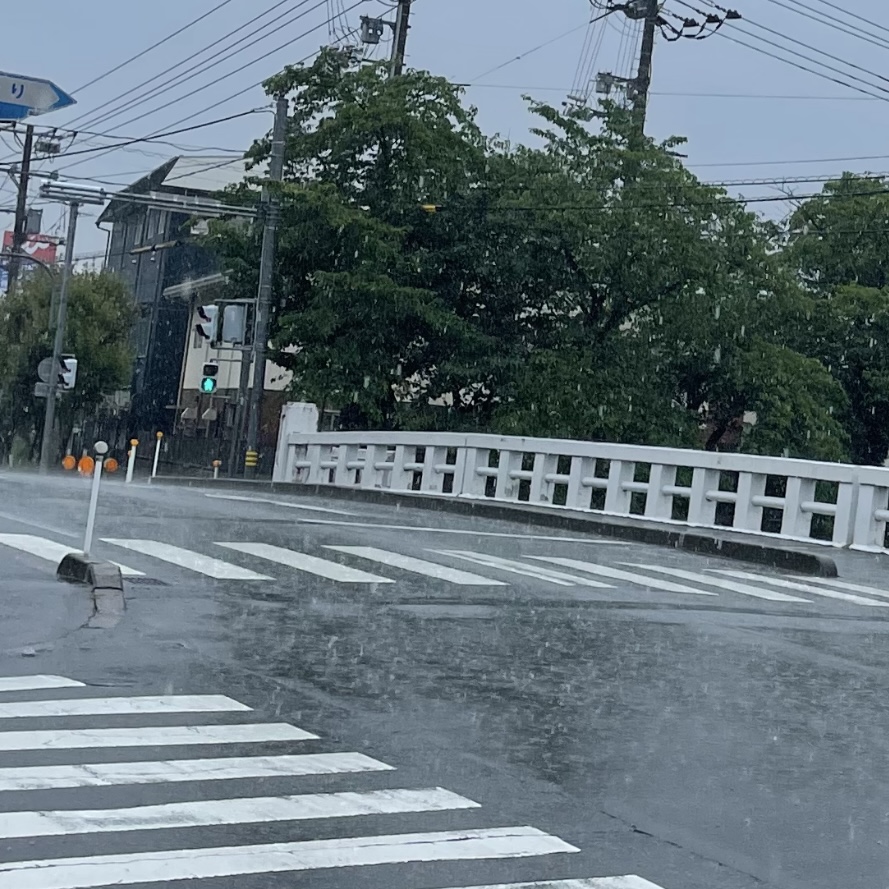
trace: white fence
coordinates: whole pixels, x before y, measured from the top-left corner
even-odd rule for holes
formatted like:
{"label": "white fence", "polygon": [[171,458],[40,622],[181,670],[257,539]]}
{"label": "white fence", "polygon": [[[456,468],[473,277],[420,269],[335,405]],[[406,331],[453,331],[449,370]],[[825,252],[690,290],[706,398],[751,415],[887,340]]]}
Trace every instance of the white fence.
{"label": "white fence", "polygon": [[874,551],[884,549],[889,518],[889,469],[745,455],[564,440],[437,433],[295,433],[284,430],[275,463],[274,481],[356,489],[419,493],[423,495],[517,503],[662,522],[687,527],[714,527]]}

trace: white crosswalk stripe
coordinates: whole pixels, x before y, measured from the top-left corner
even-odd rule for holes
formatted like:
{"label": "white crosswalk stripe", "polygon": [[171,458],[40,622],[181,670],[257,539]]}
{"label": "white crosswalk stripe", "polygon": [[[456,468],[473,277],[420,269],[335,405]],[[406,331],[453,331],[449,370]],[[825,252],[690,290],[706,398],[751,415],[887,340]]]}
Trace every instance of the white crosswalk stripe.
{"label": "white crosswalk stripe", "polygon": [[0,677],[0,693],[7,692],[26,691],[65,688],[83,687],[84,683],[63,677],[50,675],[30,675],[32,676],[8,677]]}
{"label": "white crosswalk stripe", "polygon": [[0,703],[0,720],[10,718],[84,716],[118,714],[151,714],[250,711],[248,707],[223,695],[206,695],[200,696],[118,697],[89,699],[50,700],[23,702]]}
{"label": "white crosswalk stripe", "polygon": [[847,591],[883,598],[889,598],[889,590],[876,588],[871,586],[840,580],[836,578],[831,578],[810,577],[805,580],[810,584],[824,585]]}
{"label": "white crosswalk stripe", "polygon": [[240,552],[340,582],[355,583],[394,583],[391,579],[375,575],[330,561],[285,548],[263,543],[247,543],[219,542],[217,545]]}
{"label": "white crosswalk stripe", "polygon": [[498,884],[470,887],[452,887],[452,889],[664,889],[649,881],[634,875],[585,879],[572,879],[523,883]]}
{"label": "white crosswalk stripe", "polygon": [[479,808],[479,804],[441,788],[417,790],[389,790],[207,800],[113,809],[67,810],[0,813],[0,839],[143,830],[158,830],[201,826],[246,824],[281,821],[290,821]]}
{"label": "white crosswalk stripe", "polygon": [[314,740],[316,736],[284,723],[218,726],[210,725],[131,728],[107,728],[0,732],[0,751],[19,751],[23,750],[140,747],[258,743],[262,742]]}
{"label": "white crosswalk stripe", "polygon": [[666,592],[708,596],[715,596],[719,594],[656,578],[651,578],[639,573],[570,558],[533,556],[533,559],[592,573],[602,576],[635,584]]}
{"label": "white crosswalk stripe", "polygon": [[118,785],[132,785],[276,778],[300,776],[329,775],[381,771],[388,771],[393,768],[362,753],[338,753],[237,757],[108,763],[86,763],[74,765],[0,768],[0,792],[56,789],[80,787],[106,787]]}
{"label": "white crosswalk stripe", "polygon": [[347,546],[329,545],[324,548],[366,559],[418,574],[460,585],[506,586],[506,583],[431,562],[372,547],[360,546]]}
{"label": "white crosswalk stripe", "polygon": [[[79,551],[76,547],[58,543],[45,537],[23,534],[0,534],[0,544],[57,564],[68,554]],[[144,573],[123,564],[113,562],[121,571],[122,576],[135,577],[143,577]]]}
{"label": "white crosswalk stripe", "polygon": [[[58,790],[52,806],[22,807],[0,812],[0,841],[28,840],[27,852],[17,860],[0,862],[0,885],[24,889],[87,889],[118,885],[178,885],[179,881],[222,880],[264,875],[402,865],[406,882],[388,883],[412,889],[422,863],[484,862],[489,873],[492,862],[534,859],[539,863],[581,851],[576,846],[532,826],[454,827],[453,816],[460,811],[485,813],[479,803],[441,787],[355,788],[274,793],[273,780],[346,776],[357,782],[365,773],[396,774],[391,766],[357,752],[340,752],[181,759],[71,763],[64,765],[0,767],[0,791],[39,792]],[[222,725],[156,726],[20,732],[0,730],[0,751],[143,747],[156,750],[187,744],[262,744],[272,741],[318,740],[316,736],[285,723],[266,724],[242,722]],[[130,713],[135,720],[194,706],[249,717],[250,708],[223,695],[195,695],[89,698],[77,697],[78,683],[61,677],[32,676],[0,679],[0,690],[71,686],[71,698],[0,703],[0,716],[40,716],[44,718]],[[234,829],[261,824],[264,831],[295,822],[307,823],[308,838],[282,842],[226,842],[223,833],[210,845],[194,847],[194,828]],[[463,889],[664,889],[638,876],[627,875],[474,886]],[[360,829],[362,818],[410,816],[415,812],[433,818],[450,813],[449,829],[408,832],[372,830],[368,836]],[[56,842],[91,835],[90,854],[61,857]],[[352,828],[337,828],[337,838],[312,838],[312,822],[345,818]],[[138,785],[166,785],[181,784],[180,797],[167,800],[142,795]],[[263,795],[228,794],[227,781],[262,781]],[[134,835],[123,853],[118,846],[102,849],[103,836]],[[111,806],[101,804],[101,797],[128,786],[126,798],[117,793]],[[92,797],[77,796],[70,799],[63,794],[81,788],[94,788]],[[149,833],[159,838],[153,845],[144,837]],[[320,836],[330,836],[330,829],[318,828]]]}
{"label": "white crosswalk stripe", "polygon": [[505,572],[517,574],[562,586],[585,586],[597,588],[610,588],[611,585],[561,572],[548,569],[518,561],[467,551],[451,551],[439,550],[438,554],[456,557]]}
{"label": "white crosswalk stripe", "polygon": [[247,580],[270,580],[270,577],[252,571],[184,548],[152,540],[109,538],[102,538],[104,542],[140,553],[216,579]]}
{"label": "white crosswalk stripe", "polygon": [[889,602],[879,601],[848,593],[818,587],[812,584],[759,575],[749,572],[730,570],[718,570],[720,574],[745,580],[754,580],[783,588],[797,590],[818,596],[834,599],[868,607],[889,607]]}
{"label": "white crosswalk stripe", "polygon": [[[674,577],[711,586],[750,597],[775,601],[805,603],[810,604],[810,600],[775,592],[758,586],[722,580],[707,574],[663,566],[647,564],[634,566],[647,571],[661,573]],[[762,581],[766,579],[754,574],[740,573],[736,575],[741,580],[746,579]]]}
{"label": "white crosswalk stripe", "polygon": [[378,865],[444,861],[511,859],[580,851],[575,847],[532,827],[509,827],[489,829],[369,836],[247,846],[218,847],[98,856],[36,860],[0,864],[0,886],[6,881],[17,889],[74,889],[142,883],[163,883],[181,880]]}

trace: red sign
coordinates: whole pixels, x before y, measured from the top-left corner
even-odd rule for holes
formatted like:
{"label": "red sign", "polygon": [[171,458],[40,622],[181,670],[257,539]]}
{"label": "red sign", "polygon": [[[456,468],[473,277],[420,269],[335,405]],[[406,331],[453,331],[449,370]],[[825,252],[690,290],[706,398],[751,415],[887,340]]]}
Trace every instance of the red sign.
{"label": "red sign", "polygon": [[[39,261],[50,264],[55,263],[58,243],[56,238],[43,235],[28,235],[22,248],[22,252]],[[13,243],[13,231],[5,231],[3,237],[3,252],[11,251]]]}

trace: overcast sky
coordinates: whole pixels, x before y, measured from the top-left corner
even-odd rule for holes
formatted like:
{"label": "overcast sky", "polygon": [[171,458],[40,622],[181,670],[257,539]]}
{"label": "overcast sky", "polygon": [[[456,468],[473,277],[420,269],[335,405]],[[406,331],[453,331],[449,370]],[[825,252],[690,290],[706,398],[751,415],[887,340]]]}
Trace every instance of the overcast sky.
{"label": "overcast sky", "polygon": [[[826,175],[846,170],[878,172],[889,167],[889,8],[882,0],[734,0],[745,21],[726,25],[719,34],[702,41],[658,39],[648,131],[658,138],[676,134],[688,137],[688,164],[704,179],[721,181]],[[89,87],[84,85],[216,6],[221,0],[155,0],[147,4],[105,0],[45,0],[37,16],[23,4],[9,4],[3,13],[4,51],[1,66],[5,71],[49,78],[76,94],[78,106],[33,121],[133,138],[207,122],[268,104],[257,83],[289,63],[302,60],[337,36],[328,21],[332,9],[355,7],[345,15],[349,27],[357,27],[360,14],[390,14],[382,0],[234,0],[172,40]],[[530,119],[520,95],[525,91],[556,104],[587,89],[588,78],[601,70],[628,75],[638,46],[637,28],[619,12],[590,27],[587,23],[598,11],[586,0],[415,0],[407,63],[471,85],[468,99],[478,107],[483,128],[518,141],[527,139]],[[61,178],[78,176],[127,184],[177,153],[218,154],[220,150],[241,151],[270,125],[270,116],[259,113],[169,138],[180,148],[158,142],[39,164],[42,169],[59,168]],[[77,256],[104,249],[104,236],[87,222],[78,233]],[[698,17],[693,7],[714,11],[706,0],[666,0],[663,14]],[[62,207],[46,205],[44,229],[61,233]],[[113,144],[111,139],[80,135],[70,151]],[[731,189],[749,196],[778,194],[776,186],[753,184]],[[277,10],[204,52],[206,47],[277,4]],[[853,85],[871,96],[791,66],[789,61]],[[124,94],[195,53],[194,59],[133,92]],[[0,158],[8,160],[17,146],[7,134]],[[0,191],[0,206],[8,206],[12,187],[7,180]],[[762,204],[763,212],[779,216],[788,205]],[[841,20],[825,26],[806,17],[817,14]],[[798,194],[818,190],[819,184],[794,184]],[[157,96],[136,101],[146,91],[164,89]],[[745,41],[759,50],[738,45],[728,38]],[[241,43],[212,59],[236,39]],[[794,51],[817,60],[820,64],[792,55]]]}

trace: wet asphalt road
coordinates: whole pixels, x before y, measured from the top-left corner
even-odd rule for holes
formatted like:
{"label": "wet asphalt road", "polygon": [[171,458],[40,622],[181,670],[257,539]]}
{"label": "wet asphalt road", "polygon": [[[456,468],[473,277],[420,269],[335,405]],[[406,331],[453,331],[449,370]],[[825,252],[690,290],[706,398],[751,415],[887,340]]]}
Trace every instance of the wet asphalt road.
{"label": "wet asphalt road", "polygon": [[[0,811],[113,808],[235,796],[440,787],[481,804],[481,808],[159,830],[5,838],[0,823],[0,886],[20,885],[3,871],[4,862],[366,836],[530,826],[581,850],[516,859],[445,861],[314,870],[298,885],[420,889],[635,874],[664,889],[884,889],[889,886],[889,748],[887,615],[877,595],[827,599],[790,587],[715,573],[756,568],[662,549],[385,506],[280,497],[217,499],[200,491],[111,484],[104,490],[96,536],[172,545],[263,576],[248,580],[214,577],[123,546],[99,543],[97,553],[145,574],[127,583],[128,612],[112,630],[79,629],[91,611],[85,592],[54,582],[51,562],[0,544],[0,675],[55,674],[85,682],[89,688],[0,694],[0,701],[140,695],[226,695],[255,709],[252,721],[288,722],[320,737],[297,744],[299,753],[355,751],[398,769],[394,772],[238,781],[0,792]],[[79,481],[0,475],[0,531],[78,547],[88,491]],[[57,731],[59,719],[31,717],[0,721],[0,769],[11,767],[287,753],[277,744],[123,749],[3,749],[4,731]],[[218,543],[274,545],[342,569],[361,570],[387,582],[349,582],[258,557]],[[64,729],[193,725],[189,714],[125,715],[65,717]],[[843,582],[882,588],[882,557],[841,560]],[[195,881],[202,889],[295,886],[293,873]],[[391,563],[391,553],[476,575],[474,585],[415,573]],[[708,578],[808,600],[764,599],[709,583]],[[335,549],[359,546],[390,553],[389,564]],[[691,592],[646,588],[644,577],[684,584]],[[578,569],[577,563],[630,574],[632,581]],[[242,717],[222,712],[199,721],[226,727]],[[657,572],[657,568],[691,573],[696,580]]]}

